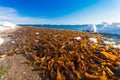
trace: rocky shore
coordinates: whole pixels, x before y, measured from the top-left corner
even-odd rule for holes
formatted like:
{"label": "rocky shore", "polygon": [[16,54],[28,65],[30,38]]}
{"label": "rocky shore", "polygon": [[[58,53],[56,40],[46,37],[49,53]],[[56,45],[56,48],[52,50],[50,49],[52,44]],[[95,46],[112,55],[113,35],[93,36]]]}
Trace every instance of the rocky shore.
{"label": "rocky shore", "polygon": [[44,29],[29,27],[22,27],[17,30],[6,36],[12,39],[8,41],[0,46],[1,59],[4,59],[0,61],[2,65],[1,69],[5,68],[6,66],[8,67],[7,71],[3,74],[1,76],[0,80],[81,80],[79,79],[86,80],[110,80],[108,79],[116,80],[120,79],[120,49],[119,47],[115,48],[112,43],[106,44],[105,45],[103,36],[99,34],[91,34],[86,32],[82,32],[65,30],[60,30]]}

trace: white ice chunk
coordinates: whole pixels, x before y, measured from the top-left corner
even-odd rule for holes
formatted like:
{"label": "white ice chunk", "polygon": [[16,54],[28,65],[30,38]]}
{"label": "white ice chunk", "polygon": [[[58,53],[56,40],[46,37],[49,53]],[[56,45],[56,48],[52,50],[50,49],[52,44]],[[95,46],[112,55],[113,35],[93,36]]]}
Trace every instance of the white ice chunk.
{"label": "white ice chunk", "polygon": [[102,41],[106,44],[112,44],[108,41]]}
{"label": "white ice chunk", "polygon": [[80,37],[76,37],[73,39],[79,40],[82,38]]}
{"label": "white ice chunk", "polygon": [[103,41],[105,45],[106,44],[116,44],[116,42],[112,41]]}
{"label": "white ice chunk", "polygon": [[117,45],[113,45],[113,48],[120,48],[120,44],[115,44]]}
{"label": "white ice chunk", "polygon": [[115,44],[117,43],[113,41],[113,42],[110,43]]}
{"label": "white ice chunk", "polygon": [[35,32],[36,35],[39,35],[39,32]]}
{"label": "white ice chunk", "polygon": [[95,38],[89,38],[89,40],[95,43],[97,43],[97,39]]}

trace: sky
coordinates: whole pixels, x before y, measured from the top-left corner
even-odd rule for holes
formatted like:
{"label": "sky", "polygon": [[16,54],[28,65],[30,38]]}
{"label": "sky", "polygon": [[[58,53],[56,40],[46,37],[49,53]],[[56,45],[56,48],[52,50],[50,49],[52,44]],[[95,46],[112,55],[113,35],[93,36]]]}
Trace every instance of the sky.
{"label": "sky", "polygon": [[19,24],[97,24],[102,22],[106,22],[110,23],[115,22],[120,22],[120,0],[0,0],[0,22],[3,21],[8,21],[13,22]]}

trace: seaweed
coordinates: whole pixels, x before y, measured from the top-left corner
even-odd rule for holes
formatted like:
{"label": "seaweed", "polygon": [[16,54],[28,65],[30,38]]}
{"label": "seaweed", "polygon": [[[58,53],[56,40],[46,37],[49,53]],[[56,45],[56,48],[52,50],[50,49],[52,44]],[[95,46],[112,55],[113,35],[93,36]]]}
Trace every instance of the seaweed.
{"label": "seaweed", "polygon": [[[120,54],[120,49],[116,49],[111,47],[111,45],[107,45],[103,43],[103,35],[97,34],[91,34],[86,32],[82,32],[62,30],[42,29],[35,28],[29,27],[23,27],[21,33],[19,30],[19,34],[16,30],[15,34],[16,33],[13,37],[19,41],[23,40],[21,41],[23,42],[17,42],[17,46],[18,45],[20,46],[11,51],[6,52],[5,54],[8,55],[19,53],[25,54],[27,58],[30,61],[25,61],[25,63],[30,65],[34,67],[33,71],[39,71],[39,73],[42,79],[63,80],[79,80],[83,79],[84,80],[88,79],[88,80],[92,79],[97,80],[103,80],[114,79],[112,80],[118,79],[120,78],[119,71],[116,71],[115,67],[116,67],[120,66],[120,62],[119,58]],[[98,43],[94,43],[90,41],[89,40],[90,37],[93,37],[97,39],[98,41]],[[82,38],[79,40],[77,40],[73,38],[77,36],[79,36]],[[24,43],[24,45],[19,45],[22,43]],[[27,36],[23,38],[22,36]],[[24,35],[21,34],[25,33],[24,34]],[[118,76],[117,74],[118,72]]]}

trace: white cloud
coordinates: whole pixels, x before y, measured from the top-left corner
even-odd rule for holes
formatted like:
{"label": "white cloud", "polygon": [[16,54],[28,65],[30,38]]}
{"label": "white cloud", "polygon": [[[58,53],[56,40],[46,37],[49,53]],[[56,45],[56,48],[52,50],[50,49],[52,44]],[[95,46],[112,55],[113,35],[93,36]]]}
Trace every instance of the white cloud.
{"label": "white cloud", "polygon": [[6,19],[11,20],[14,18],[12,17],[18,17],[17,11],[15,9],[7,7],[4,7],[0,6],[0,19],[4,20],[8,20]]}
{"label": "white cloud", "polygon": [[16,10],[12,8],[6,7],[4,7],[0,6],[0,12],[1,10],[0,14],[4,15],[5,14],[7,13],[12,14],[16,12]]}
{"label": "white cloud", "polygon": [[24,16],[19,15],[17,12],[18,11],[13,8],[0,6],[0,22],[3,21],[10,21],[16,23],[20,23],[24,24],[27,23],[31,24],[35,24],[40,23],[38,24],[43,23],[50,23],[48,19],[40,18],[36,18]]}

